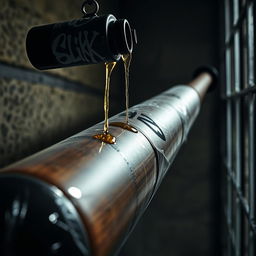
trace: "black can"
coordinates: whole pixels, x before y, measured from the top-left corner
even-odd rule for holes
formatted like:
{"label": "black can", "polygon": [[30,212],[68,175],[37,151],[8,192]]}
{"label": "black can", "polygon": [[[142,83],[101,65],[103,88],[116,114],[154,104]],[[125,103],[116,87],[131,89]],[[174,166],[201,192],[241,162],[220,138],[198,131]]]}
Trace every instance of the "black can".
{"label": "black can", "polygon": [[132,53],[133,47],[133,42],[132,31],[128,21],[125,19],[117,20],[112,14],[102,16],[95,16],[64,22],[45,25],[34,27],[30,29],[27,35],[26,44],[27,54],[30,61],[34,67],[41,70],[66,67],[93,64],[112,61],[118,61],[122,54]]}

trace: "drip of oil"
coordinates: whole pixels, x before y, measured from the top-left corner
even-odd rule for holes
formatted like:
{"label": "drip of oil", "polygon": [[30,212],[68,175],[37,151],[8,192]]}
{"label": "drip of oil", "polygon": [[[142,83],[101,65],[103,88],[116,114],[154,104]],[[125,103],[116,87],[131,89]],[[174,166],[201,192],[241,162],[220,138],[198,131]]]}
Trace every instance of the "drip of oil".
{"label": "drip of oil", "polygon": [[132,132],[136,133],[138,132],[137,129],[136,129],[129,124],[129,115],[128,111],[129,107],[129,80],[130,66],[132,58],[132,53],[130,53],[122,55],[122,59],[124,64],[125,74],[125,97],[126,109],[125,122],[114,122],[109,125],[119,127],[125,129]]}
{"label": "drip of oil", "polygon": [[132,53],[127,53],[129,54],[122,55],[122,59],[124,64],[125,72],[125,91],[126,107],[126,116],[125,121],[128,125],[129,121],[129,117],[128,113],[129,105],[129,78],[130,66],[132,57]]}
{"label": "drip of oil", "polygon": [[93,138],[97,139],[101,141],[109,144],[113,144],[116,142],[116,138],[108,132],[108,128],[109,126],[108,122],[109,104],[109,91],[111,74],[113,70],[116,65],[116,62],[107,62],[109,63],[105,63],[106,73],[105,85],[104,102],[104,112],[105,116],[104,123],[104,128],[102,133],[94,135]]}
{"label": "drip of oil", "polygon": [[138,133],[138,130],[129,124],[124,122],[113,122],[109,124],[111,125],[109,126],[114,126],[119,127],[123,129],[125,129],[129,131],[134,133]]}
{"label": "drip of oil", "polygon": [[[94,135],[93,138],[97,139],[105,143],[111,144],[115,144],[116,140],[116,138],[112,135],[109,133],[108,133],[102,132],[104,133]],[[100,151],[102,150],[101,148]]]}

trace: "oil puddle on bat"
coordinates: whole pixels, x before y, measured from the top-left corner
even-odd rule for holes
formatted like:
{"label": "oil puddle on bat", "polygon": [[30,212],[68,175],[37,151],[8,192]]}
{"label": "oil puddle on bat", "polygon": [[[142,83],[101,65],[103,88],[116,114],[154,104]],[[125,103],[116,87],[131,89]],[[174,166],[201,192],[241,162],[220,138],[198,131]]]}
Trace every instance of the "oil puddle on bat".
{"label": "oil puddle on bat", "polygon": [[105,117],[104,124],[104,128],[102,133],[94,135],[93,138],[97,139],[101,141],[109,144],[113,144],[116,142],[116,138],[108,132],[108,128],[109,126],[108,122],[109,104],[109,91],[111,74],[113,70],[116,65],[116,62],[108,62],[110,63],[105,63],[106,71],[105,89],[104,98],[104,111]]}
{"label": "oil puddle on bat", "polygon": [[136,129],[129,124],[129,117],[128,113],[129,105],[129,75],[130,65],[132,57],[132,54],[130,53],[128,54],[122,55],[122,59],[124,64],[125,72],[125,93],[126,111],[125,122],[114,122],[110,123],[110,126],[114,126],[119,127],[123,129],[127,130],[131,132],[137,133],[138,132],[137,129]]}
{"label": "oil puddle on bat", "polygon": [[110,123],[110,126],[120,127],[121,128],[127,130],[131,132],[138,133],[137,129],[132,126],[128,123],[120,122],[114,122]]}

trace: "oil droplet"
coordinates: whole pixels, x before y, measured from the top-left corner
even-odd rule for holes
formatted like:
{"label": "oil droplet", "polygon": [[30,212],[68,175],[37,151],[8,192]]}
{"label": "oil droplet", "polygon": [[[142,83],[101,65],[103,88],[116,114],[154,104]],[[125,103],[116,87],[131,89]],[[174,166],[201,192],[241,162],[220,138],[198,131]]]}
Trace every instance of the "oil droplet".
{"label": "oil droplet", "polygon": [[103,132],[102,134],[98,134],[93,136],[93,138],[97,139],[103,142],[110,144],[115,144],[116,140],[116,138],[112,135],[109,133],[105,133]]}
{"label": "oil droplet", "polygon": [[124,64],[125,72],[125,91],[126,107],[126,116],[125,121],[128,125],[129,119],[128,111],[129,107],[129,74],[130,66],[132,58],[132,53],[130,53],[122,55],[122,59]]}
{"label": "oil droplet", "polygon": [[132,126],[128,123],[118,122],[113,122],[109,124],[111,125],[109,126],[121,127],[119,128],[125,129],[129,131],[134,133],[138,133],[138,130]]}
{"label": "oil droplet", "polygon": [[93,138],[100,140],[103,142],[110,144],[114,144],[116,140],[116,138],[112,135],[108,133],[108,129],[109,125],[108,122],[109,104],[109,93],[110,81],[111,75],[113,70],[116,65],[116,62],[107,62],[109,63],[105,63],[106,73],[105,84],[104,103],[104,116],[105,114],[104,124],[103,133],[94,135]]}

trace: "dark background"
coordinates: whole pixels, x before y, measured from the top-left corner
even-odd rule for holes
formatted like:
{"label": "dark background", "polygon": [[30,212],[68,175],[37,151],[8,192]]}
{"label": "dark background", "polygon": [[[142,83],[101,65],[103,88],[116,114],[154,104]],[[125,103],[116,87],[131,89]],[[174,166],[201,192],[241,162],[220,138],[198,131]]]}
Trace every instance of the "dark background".
{"label": "dark background", "polygon": [[[218,142],[219,138],[218,91],[207,96],[202,107],[201,112],[191,131],[186,144],[182,148],[157,194],[120,255],[124,256],[128,255],[139,256],[143,255],[152,256],[220,255],[219,232],[219,193],[218,181],[219,167],[219,147]],[[168,88],[172,85],[185,83],[190,80],[192,74],[196,67],[207,64],[218,66],[219,18],[218,1],[209,0],[149,1],[121,0],[120,5],[122,16],[127,17],[137,29],[139,43],[134,54],[131,76],[131,87],[132,101],[136,103],[154,95]]]}
{"label": "dark background", "polygon": [[[1,0],[0,25],[0,167],[5,166],[52,144],[103,119],[103,97],[89,92],[81,93],[74,91],[72,85],[77,84],[103,92],[104,66],[98,65],[41,72],[35,71],[27,59],[24,44],[27,30],[34,25],[56,22],[81,17],[80,8],[82,1],[42,0],[38,1],[28,0]],[[187,141],[181,150],[163,183],[148,209],[120,253],[121,256],[154,256],[219,255],[219,164],[219,120],[218,109],[219,103],[218,92],[214,92],[206,98],[199,117],[193,127]],[[127,18],[137,31],[139,44],[135,48],[131,70],[130,101],[132,106],[174,85],[189,82],[193,72],[199,65],[214,65],[218,67],[219,18],[218,1],[210,0],[137,1],[133,0],[114,0],[108,1],[100,0],[101,13],[112,13],[119,17]],[[123,76],[120,63],[113,77],[111,95],[123,95]],[[111,110],[114,114],[124,108],[123,96],[111,99]],[[69,85],[68,89],[55,86],[57,79],[64,79]]]}

